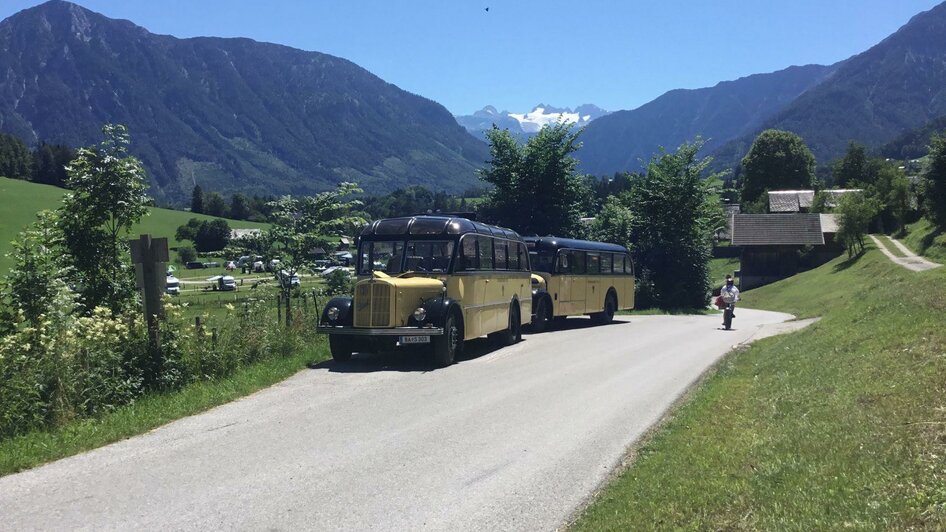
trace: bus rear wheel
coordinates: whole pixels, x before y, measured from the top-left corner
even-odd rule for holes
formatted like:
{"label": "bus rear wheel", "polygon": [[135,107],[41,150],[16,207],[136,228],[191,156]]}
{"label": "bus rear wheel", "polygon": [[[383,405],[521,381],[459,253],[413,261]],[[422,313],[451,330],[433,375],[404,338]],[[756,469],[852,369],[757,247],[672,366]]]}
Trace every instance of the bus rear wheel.
{"label": "bus rear wheel", "polygon": [[603,312],[592,314],[592,319],[599,324],[606,324],[612,322],[617,308],[617,299],[613,292],[609,292],[606,297]]}
{"label": "bus rear wheel", "polygon": [[519,307],[514,304],[510,308],[508,315],[508,325],[507,329],[490,335],[502,347],[513,345],[521,340],[521,323],[519,311]]}

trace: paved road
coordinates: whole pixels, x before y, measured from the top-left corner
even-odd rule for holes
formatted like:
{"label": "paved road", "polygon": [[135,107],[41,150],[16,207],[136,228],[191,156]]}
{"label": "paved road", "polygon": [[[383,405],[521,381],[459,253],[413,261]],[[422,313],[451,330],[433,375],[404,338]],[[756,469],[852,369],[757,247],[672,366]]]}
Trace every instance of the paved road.
{"label": "paved road", "polygon": [[571,319],[565,330],[528,336],[518,345],[492,352],[485,341],[476,341],[463,361],[446,369],[427,372],[417,356],[357,357],[348,365],[323,364],[249,397],[119,443],[0,480],[0,529],[205,529],[550,530],[560,526],[606,478],[628,449],[708,367],[735,344],[766,334],[766,327],[791,318],[786,314],[739,309],[734,331],[719,331],[719,316],[626,317],[609,326],[587,327],[588,319]]}
{"label": "paved road", "polygon": [[874,235],[869,235],[876,245],[891,261],[912,271],[918,272],[940,267],[941,264],[930,261],[914,253],[902,243],[895,239],[887,239],[886,242],[892,242],[904,256],[899,257],[892,253],[880,239]]}

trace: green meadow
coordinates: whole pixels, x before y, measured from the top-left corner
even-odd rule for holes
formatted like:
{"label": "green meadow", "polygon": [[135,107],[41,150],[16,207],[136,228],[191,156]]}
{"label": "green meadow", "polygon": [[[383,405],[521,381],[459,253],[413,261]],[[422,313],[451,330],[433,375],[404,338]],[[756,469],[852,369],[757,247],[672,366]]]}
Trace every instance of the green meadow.
{"label": "green meadow", "polygon": [[[4,205],[0,212],[0,274],[6,272],[12,264],[11,259],[5,255],[11,251],[11,242],[24,227],[36,220],[36,212],[46,209],[53,210],[59,207],[63,195],[69,191],[55,187],[0,177],[0,201]],[[182,244],[173,237],[177,228],[193,218],[210,220],[214,217],[160,208],[149,208],[149,214],[143,218],[139,224],[132,228],[131,235],[149,233],[156,237],[169,237],[169,247],[176,247]],[[232,220],[227,220],[232,228],[266,228],[269,224]]]}
{"label": "green meadow", "polygon": [[816,269],[745,293],[742,306],[790,312],[801,318],[822,317],[815,325],[791,334],[765,339],[729,353],[658,430],[635,449],[627,466],[594,500],[572,527],[579,530],[804,530],[946,529],[946,267],[916,274],[892,263],[871,245],[866,253],[852,261],[842,257]]}

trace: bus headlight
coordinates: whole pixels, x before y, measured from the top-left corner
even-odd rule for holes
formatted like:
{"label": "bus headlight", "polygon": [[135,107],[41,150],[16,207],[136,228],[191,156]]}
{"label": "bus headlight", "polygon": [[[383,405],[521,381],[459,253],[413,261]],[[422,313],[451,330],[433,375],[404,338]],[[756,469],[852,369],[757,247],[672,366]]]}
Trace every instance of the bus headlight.
{"label": "bus headlight", "polygon": [[328,309],[326,313],[328,320],[333,322],[337,320],[338,317],[340,312],[338,308],[333,306]]}
{"label": "bus headlight", "polygon": [[413,313],[414,319],[419,323],[423,322],[427,315],[426,309],[422,307],[418,307]]}

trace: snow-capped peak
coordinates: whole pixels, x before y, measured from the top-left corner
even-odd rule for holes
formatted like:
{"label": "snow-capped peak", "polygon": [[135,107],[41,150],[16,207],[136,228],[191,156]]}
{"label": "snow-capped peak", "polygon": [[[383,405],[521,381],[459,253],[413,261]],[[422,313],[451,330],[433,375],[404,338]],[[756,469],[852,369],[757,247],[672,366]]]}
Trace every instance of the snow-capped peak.
{"label": "snow-capped peak", "polygon": [[546,108],[542,106],[536,106],[532,111],[523,114],[509,113],[509,116],[517,120],[524,132],[537,132],[545,125],[568,122],[581,125],[581,116],[577,113],[568,110],[555,112],[556,111],[546,111]]}
{"label": "snow-capped peak", "polygon": [[471,115],[456,117],[459,123],[472,133],[481,133],[495,125],[499,127],[528,134],[536,133],[545,125],[567,122],[581,127],[598,118],[609,113],[593,104],[583,104],[573,110],[569,108],[558,108],[540,103],[530,111],[525,113],[500,112],[493,106],[489,105]]}

